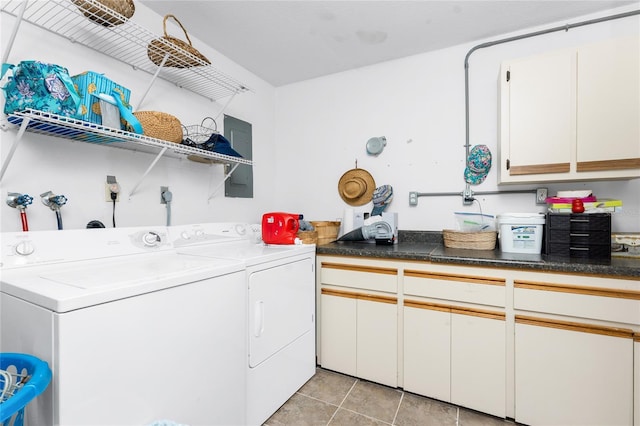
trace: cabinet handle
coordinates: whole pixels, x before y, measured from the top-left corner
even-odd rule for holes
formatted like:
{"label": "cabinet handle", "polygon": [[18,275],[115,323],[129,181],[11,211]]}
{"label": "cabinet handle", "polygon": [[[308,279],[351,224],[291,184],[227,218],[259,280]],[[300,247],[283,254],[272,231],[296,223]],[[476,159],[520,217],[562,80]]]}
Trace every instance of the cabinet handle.
{"label": "cabinet handle", "polygon": [[519,315],[515,315],[515,322],[520,324],[544,327],[579,332],[603,335],[622,338],[634,339],[634,332],[629,329],[601,326],[592,324],[571,322],[544,318],[531,317]]}
{"label": "cabinet handle", "polygon": [[580,294],[593,296],[617,298],[623,299],[640,300],[640,291],[621,289],[611,289],[599,287],[592,287],[563,284],[557,284],[541,282],[514,280],[514,287],[517,289],[522,289],[542,291],[548,291],[575,294]]}
{"label": "cabinet handle", "polygon": [[591,235],[588,233],[570,233],[570,237],[588,237]]}
{"label": "cabinet handle", "polygon": [[570,219],[570,222],[579,223],[588,223],[589,221],[589,219],[572,219],[574,218]]}

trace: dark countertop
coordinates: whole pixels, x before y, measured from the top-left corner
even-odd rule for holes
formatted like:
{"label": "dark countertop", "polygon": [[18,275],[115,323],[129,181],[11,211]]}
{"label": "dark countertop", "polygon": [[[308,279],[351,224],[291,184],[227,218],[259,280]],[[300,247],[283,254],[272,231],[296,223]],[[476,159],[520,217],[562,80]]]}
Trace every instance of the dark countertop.
{"label": "dark countertop", "polygon": [[498,249],[494,250],[477,250],[453,249],[444,247],[441,233],[430,231],[400,231],[398,244],[392,245],[378,245],[371,241],[355,242],[337,242],[316,246],[317,255],[334,255],[375,258],[395,260],[429,261],[435,263],[467,265],[486,267],[511,268],[552,272],[561,272],[618,277],[640,278],[640,259],[636,258],[612,257],[608,260],[551,258],[545,255],[535,254],[503,253]]}

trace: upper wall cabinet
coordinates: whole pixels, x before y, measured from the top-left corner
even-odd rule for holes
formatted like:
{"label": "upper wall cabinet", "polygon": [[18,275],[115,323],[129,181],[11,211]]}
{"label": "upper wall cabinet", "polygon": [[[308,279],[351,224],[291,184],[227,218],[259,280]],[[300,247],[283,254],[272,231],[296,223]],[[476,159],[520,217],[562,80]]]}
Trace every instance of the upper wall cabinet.
{"label": "upper wall cabinet", "polygon": [[616,39],[503,63],[500,88],[500,108],[499,183],[520,183],[550,181],[566,181],[633,178],[640,176],[640,67],[640,38],[636,36]]}

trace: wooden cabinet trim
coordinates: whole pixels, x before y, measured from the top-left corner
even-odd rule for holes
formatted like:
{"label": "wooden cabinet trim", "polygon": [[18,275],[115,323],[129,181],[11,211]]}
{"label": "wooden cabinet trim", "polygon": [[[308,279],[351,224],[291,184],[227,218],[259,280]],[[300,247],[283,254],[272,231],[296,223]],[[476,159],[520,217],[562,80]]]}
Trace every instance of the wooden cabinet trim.
{"label": "wooden cabinet trim", "polygon": [[635,342],[640,343],[640,332],[636,332],[635,334],[634,332],[634,336],[633,338]]}
{"label": "wooden cabinet trim", "polygon": [[576,168],[577,172],[605,171],[614,170],[640,169],[640,158],[630,158],[628,159],[609,160],[595,161],[577,162]]}
{"label": "wooden cabinet trim", "polygon": [[480,276],[464,275],[444,273],[431,272],[415,270],[404,270],[404,276],[419,278],[430,279],[447,280],[461,282],[465,282],[477,284],[504,286],[506,285],[506,280],[501,278],[489,278]]}
{"label": "wooden cabinet trim", "polygon": [[515,322],[521,324],[560,329],[564,330],[596,334],[622,338],[634,338],[634,332],[630,329],[618,328],[589,324],[555,320],[551,319],[525,316],[521,315],[515,315]]}
{"label": "wooden cabinet trim", "polygon": [[348,271],[370,273],[374,273],[392,275],[398,275],[398,269],[394,268],[376,267],[365,266],[359,265],[350,265],[337,263],[327,262],[321,262],[321,267],[324,269],[334,269]]}
{"label": "wooden cabinet trim", "polygon": [[451,305],[439,304],[428,302],[404,299],[404,307],[409,307],[446,312],[457,314],[487,318],[505,321],[506,317],[505,313],[477,309]]}
{"label": "wooden cabinet trim", "polygon": [[555,164],[547,164],[533,165],[515,166],[511,165],[508,169],[510,175],[514,176],[517,175],[545,174],[554,173],[568,173],[570,170],[570,163],[559,163]]}
{"label": "wooden cabinet trim", "polygon": [[604,297],[618,298],[625,299],[640,300],[640,291],[617,289],[610,289],[598,287],[589,287],[564,284],[556,284],[541,282],[514,280],[514,287],[517,288],[534,290],[547,291],[597,296]]}
{"label": "wooden cabinet trim", "polygon": [[321,288],[321,294],[324,295],[355,299],[372,301],[375,302],[393,304],[397,304],[397,298],[390,296],[386,296],[355,292]]}
{"label": "wooden cabinet trim", "polygon": [[446,312],[451,312],[451,306],[445,305],[426,302],[421,301],[409,300],[405,299],[403,303],[405,307],[410,307],[419,309],[423,309],[439,311]]}

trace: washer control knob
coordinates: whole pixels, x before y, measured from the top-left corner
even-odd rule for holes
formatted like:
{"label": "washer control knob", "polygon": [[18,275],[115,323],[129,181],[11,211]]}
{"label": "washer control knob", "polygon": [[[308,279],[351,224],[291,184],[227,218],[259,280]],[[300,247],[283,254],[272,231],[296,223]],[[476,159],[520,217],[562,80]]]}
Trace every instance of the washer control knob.
{"label": "washer control knob", "polygon": [[189,240],[191,238],[188,232],[187,231],[183,231],[181,234],[181,238],[185,240]]}
{"label": "washer control knob", "polygon": [[161,236],[154,232],[148,232],[142,235],[142,242],[143,242],[145,246],[152,247],[156,247],[160,245],[161,241]]}
{"label": "washer control knob", "polygon": [[203,238],[205,233],[204,232],[203,230],[196,230],[194,233],[197,238]]}
{"label": "washer control knob", "polygon": [[15,251],[18,255],[25,256],[31,255],[35,250],[35,248],[31,242],[32,241],[22,241],[15,245]]}

